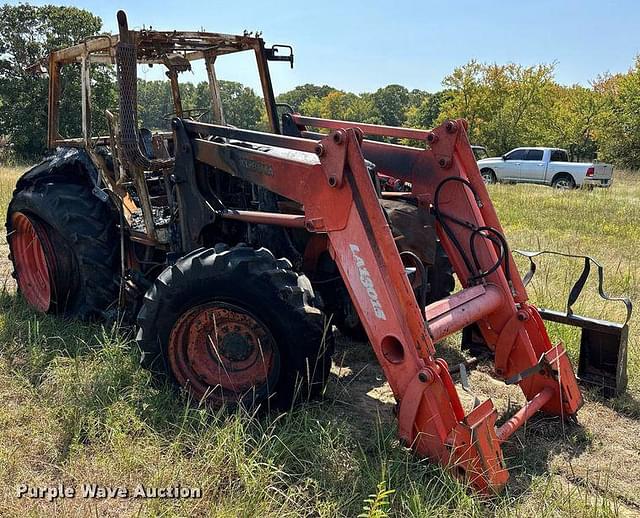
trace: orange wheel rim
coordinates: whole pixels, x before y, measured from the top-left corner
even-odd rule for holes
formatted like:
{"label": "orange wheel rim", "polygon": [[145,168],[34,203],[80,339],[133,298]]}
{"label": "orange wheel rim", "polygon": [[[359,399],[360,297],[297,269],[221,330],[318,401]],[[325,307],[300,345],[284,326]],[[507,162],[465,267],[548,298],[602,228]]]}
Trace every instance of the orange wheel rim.
{"label": "orange wheel rim", "polygon": [[269,395],[279,375],[280,361],[274,338],[265,325],[248,311],[228,303],[213,302],[192,308],[181,315],[173,326],[169,339],[168,352],[171,369],[178,382],[200,400],[205,399],[209,402],[217,405],[259,401]]}
{"label": "orange wheel rim", "polygon": [[42,226],[21,212],[17,212],[12,215],[11,221],[13,230],[10,241],[12,255],[16,271],[17,281],[20,291],[29,304],[39,311],[44,312],[48,311],[51,304],[52,287],[51,277],[45,254],[45,249],[51,249],[46,233]]}

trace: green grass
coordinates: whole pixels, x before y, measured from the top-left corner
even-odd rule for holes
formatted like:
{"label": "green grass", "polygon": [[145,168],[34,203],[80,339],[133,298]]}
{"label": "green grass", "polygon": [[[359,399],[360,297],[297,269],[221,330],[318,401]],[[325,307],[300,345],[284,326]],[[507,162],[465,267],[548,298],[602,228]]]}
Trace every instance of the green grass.
{"label": "green grass", "polygon": [[[492,197],[512,248],[528,250],[556,250],[561,252],[591,256],[605,267],[604,289],[611,295],[627,295],[632,301],[640,299],[640,258],[637,253],[640,242],[640,185],[637,174],[623,173],[617,175],[613,188],[591,191],[554,191],[545,187],[517,185],[498,185],[491,188]],[[570,290],[582,271],[583,263],[580,259],[567,259],[555,256],[543,256],[535,260],[540,268],[528,289],[531,298],[537,305],[564,310]],[[597,272],[592,268],[590,279],[574,307],[575,313],[622,322],[627,311],[622,303],[606,302],[597,296]],[[640,320],[634,317],[630,323],[629,365],[631,393],[640,394]],[[578,329],[549,324],[551,335],[566,342],[574,359],[577,358],[579,334]],[[515,256],[523,274],[529,267],[527,259]],[[628,409],[640,417],[640,405]]]}
{"label": "green grass", "polygon": [[[0,296],[0,512],[9,516],[41,515],[216,516],[439,516],[615,516],[640,510],[634,468],[607,471],[597,463],[610,441],[600,427],[627,429],[621,443],[620,458],[604,459],[621,466],[628,458],[637,463],[637,438],[638,396],[637,325],[632,323],[631,394],[614,404],[631,417],[620,416],[599,401],[590,402],[585,428],[561,434],[557,420],[532,423],[506,450],[514,481],[502,495],[488,500],[473,494],[439,468],[417,458],[397,444],[389,405],[376,403],[365,410],[361,404],[371,387],[381,385],[380,372],[371,365],[361,376],[331,380],[326,401],[306,404],[282,415],[249,415],[240,411],[230,415],[193,406],[171,387],[153,382],[148,373],[138,368],[136,347],[124,332],[35,314],[8,287]],[[634,254],[640,244],[638,202],[640,191],[630,175],[608,191],[560,193],[548,189],[526,186],[496,186],[491,192],[513,247],[552,248],[593,254],[612,269],[607,286],[612,293],[628,292],[636,296],[640,266]],[[203,497],[196,500],[86,500],[79,498],[49,502],[15,497],[15,488],[20,484],[40,485],[96,483],[132,487],[136,485],[202,487]],[[533,301],[558,305],[556,292],[565,293],[570,281],[561,267],[541,260],[540,280],[531,288]],[[6,208],[17,172],[0,168],[0,204]],[[593,315],[620,316],[620,311],[603,307],[591,293],[579,309],[589,309]],[[367,346],[357,345],[348,355],[371,361]],[[553,327],[552,332],[567,340],[575,353],[575,337]],[[533,451],[518,447],[533,440]],[[583,470],[579,460],[586,459],[587,467]]]}

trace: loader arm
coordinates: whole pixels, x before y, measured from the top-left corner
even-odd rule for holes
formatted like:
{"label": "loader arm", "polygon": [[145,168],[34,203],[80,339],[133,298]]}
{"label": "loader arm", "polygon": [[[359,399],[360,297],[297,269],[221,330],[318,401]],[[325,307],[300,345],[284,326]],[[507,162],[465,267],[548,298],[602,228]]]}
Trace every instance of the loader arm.
{"label": "loader arm", "polygon": [[[404,137],[425,140],[424,149],[366,141],[357,124],[323,121],[332,133],[310,139],[253,132],[177,119],[173,120],[176,149],[174,180],[178,188],[178,201],[185,205],[207,202],[186,195],[194,190],[185,189],[197,168],[214,168],[260,186],[304,205],[304,216],[277,213],[215,214],[211,217],[232,217],[286,226],[304,226],[308,231],[327,235],[330,249],[386,377],[398,402],[399,438],[418,453],[453,469],[481,491],[499,490],[508,480],[500,445],[538,409],[561,416],[574,415],[583,402],[574,374],[562,345],[552,346],[536,308],[526,302],[526,294],[507,246],[497,236],[503,233],[477,168],[466,135],[464,120],[450,121],[431,131],[410,130]],[[377,163],[379,170],[413,183],[413,192],[421,204],[437,213],[439,236],[463,285],[462,291],[425,308],[419,308],[365,163],[365,156]],[[497,375],[520,385],[529,403],[500,428],[495,427],[497,412],[489,399],[465,414],[445,360],[436,357],[433,343],[473,322],[478,322],[488,343],[495,350]],[[195,241],[194,231],[186,220],[180,222],[183,240]],[[394,129],[375,127],[385,135]]]}

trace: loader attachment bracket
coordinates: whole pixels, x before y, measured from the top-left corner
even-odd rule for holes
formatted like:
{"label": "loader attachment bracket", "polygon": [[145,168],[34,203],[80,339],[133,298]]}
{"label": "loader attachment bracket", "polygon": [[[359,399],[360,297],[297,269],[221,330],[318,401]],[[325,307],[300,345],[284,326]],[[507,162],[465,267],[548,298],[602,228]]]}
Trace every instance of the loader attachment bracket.
{"label": "loader attachment bracket", "polygon": [[[582,272],[570,291],[565,312],[539,308],[539,314],[545,320],[581,328],[580,354],[578,366],[578,377],[581,382],[599,389],[604,397],[614,397],[625,391],[627,384],[627,365],[628,323],[632,314],[632,303],[628,297],[611,297],[604,289],[604,267],[590,256],[570,254],[552,251],[529,251],[513,250],[518,254],[527,257],[531,267],[522,280],[525,286],[531,281],[538,267],[532,258],[545,254],[581,259],[585,261]],[[572,307],[580,295],[589,276],[592,264],[596,266],[598,277],[598,294],[603,300],[624,303],[626,310],[626,317],[623,323],[619,323],[582,316],[574,314]]]}
{"label": "loader attachment bracket", "polygon": [[452,456],[452,465],[462,468],[459,473],[469,479],[468,481],[476,487],[485,492],[492,492],[501,487],[505,484],[509,476],[505,467],[499,440],[496,431],[497,412],[491,400],[486,400],[477,406],[458,423],[448,438]]}

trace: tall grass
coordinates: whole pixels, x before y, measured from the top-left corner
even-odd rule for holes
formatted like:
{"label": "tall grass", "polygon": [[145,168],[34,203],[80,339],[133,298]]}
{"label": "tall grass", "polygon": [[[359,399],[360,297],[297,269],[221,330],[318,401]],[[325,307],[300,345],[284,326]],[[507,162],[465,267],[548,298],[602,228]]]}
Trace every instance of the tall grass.
{"label": "tall grass", "polygon": [[[623,173],[617,175],[612,188],[590,191],[555,191],[545,187],[522,185],[495,185],[489,190],[512,247],[530,250],[555,250],[567,253],[589,255],[605,267],[605,291],[612,295],[625,295],[634,300],[640,299],[640,203],[640,174]],[[582,271],[583,263],[580,259],[568,259],[556,256],[543,256],[535,260],[539,268],[528,290],[533,301],[540,306],[565,310],[569,292]],[[576,313],[620,322],[624,321],[626,310],[624,304],[604,301],[597,295],[597,272],[592,268],[590,279],[574,307]],[[629,363],[630,381],[633,393],[640,392],[640,320],[636,317],[630,321]],[[549,323],[548,327],[553,336],[566,342],[573,357],[577,358],[579,339],[579,329]],[[528,260],[515,255],[522,274],[529,268]],[[640,404],[633,411],[640,417]]]}
{"label": "tall grass", "polygon": [[[581,450],[596,447],[598,431],[558,439],[560,458],[550,448],[519,459],[514,471],[514,484],[502,495],[487,499],[473,494],[438,467],[418,459],[398,444],[389,406],[379,405],[373,413],[356,408],[366,390],[348,380],[332,379],[326,401],[310,402],[281,415],[214,412],[188,403],[187,397],[138,368],[138,353],[128,335],[116,329],[61,320],[33,313],[10,288],[0,294],[0,514],[11,516],[40,515],[217,516],[480,516],[493,515],[615,516],[640,503],[619,498],[606,482],[597,484],[558,474],[555,467],[572,445],[566,441],[582,440]],[[498,186],[491,191],[513,246],[541,248],[557,244],[566,250],[589,251],[614,267],[610,279],[611,292],[637,290],[638,264],[631,239],[638,245],[637,216],[626,204],[633,204],[632,181],[608,191],[561,193],[536,187]],[[98,483],[132,488],[136,485],[200,487],[204,495],[198,499],[59,499],[52,502],[14,497],[19,483],[38,485]],[[533,300],[557,305],[556,294],[571,284],[560,266],[545,265],[552,269],[532,289]],[[17,172],[0,170],[0,203],[6,208]],[[590,309],[598,315],[608,312],[591,295],[580,309]],[[638,362],[632,363],[633,397],[637,397]],[[607,225],[620,226],[620,231],[598,229],[605,220]],[[365,345],[359,345],[362,358],[371,358]],[[600,215],[604,209],[616,215],[610,220]],[[553,427],[550,442],[556,440]]]}

